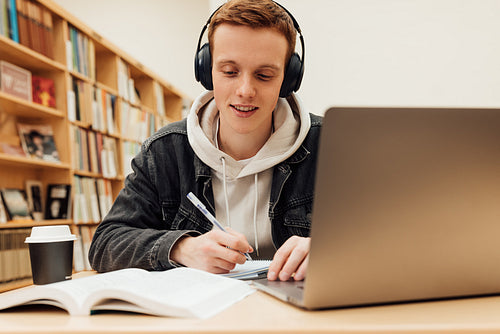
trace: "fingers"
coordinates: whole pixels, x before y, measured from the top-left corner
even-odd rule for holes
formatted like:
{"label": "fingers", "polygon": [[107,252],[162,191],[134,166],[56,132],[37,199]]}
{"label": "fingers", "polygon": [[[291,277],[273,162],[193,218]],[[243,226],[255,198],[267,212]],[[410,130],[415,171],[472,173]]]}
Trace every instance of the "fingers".
{"label": "fingers", "polygon": [[213,230],[199,237],[205,239],[203,243],[199,243],[203,253],[210,257],[217,258],[223,261],[225,261],[232,265],[230,269],[226,264],[223,268],[231,270],[235,263],[243,263],[247,260],[242,253],[247,252],[249,247],[248,243],[243,235],[235,235],[217,230]]}
{"label": "fingers", "polygon": [[301,280],[305,278],[307,268],[310,243],[310,238],[308,238],[293,236],[286,241],[277,251],[269,268],[268,275],[268,280],[274,280],[279,279],[283,281],[289,280],[293,276],[295,280]]}
{"label": "fingers", "polygon": [[301,263],[294,276],[294,280],[299,281],[304,279],[305,278],[308,265],[309,256],[308,254],[302,263]]}
{"label": "fingers", "polygon": [[225,228],[228,233],[225,234],[229,234],[235,237],[237,239],[228,240],[226,246],[239,251],[243,253],[251,253],[254,251],[250,244],[248,242],[246,238],[243,234],[236,231],[228,227],[229,228]]}
{"label": "fingers", "polygon": [[185,266],[199,269],[214,273],[226,273],[234,268],[236,263],[243,264],[246,260],[245,256],[241,253],[249,251],[250,246],[243,235],[239,234],[225,232],[217,230],[213,230],[197,237],[185,237],[179,240],[172,248],[170,256],[172,260]]}

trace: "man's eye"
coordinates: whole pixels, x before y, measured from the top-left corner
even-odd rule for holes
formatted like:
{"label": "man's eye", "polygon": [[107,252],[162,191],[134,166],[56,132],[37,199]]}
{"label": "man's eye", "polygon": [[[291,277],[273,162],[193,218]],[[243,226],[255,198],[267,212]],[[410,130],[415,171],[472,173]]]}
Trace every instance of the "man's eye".
{"label": "man's eye", "polygon": [[257,77],[262,80],[265,81],[267,81],[271,79],[272,77],[271,75],[259,74],[258,73]]}
{"label": "man's eye", "polygon": [[231,76],[233,76],[237,74],[237,72],[235,71],[223,71],[224,75]]}

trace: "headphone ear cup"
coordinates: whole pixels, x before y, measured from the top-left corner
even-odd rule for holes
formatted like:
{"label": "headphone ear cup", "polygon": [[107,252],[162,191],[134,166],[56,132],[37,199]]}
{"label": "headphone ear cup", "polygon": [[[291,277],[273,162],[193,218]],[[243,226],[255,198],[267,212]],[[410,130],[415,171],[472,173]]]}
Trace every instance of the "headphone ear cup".
{"label": "headphone ear cup", "polygon": [[195,57],[195,76],[196,80],[200,82],[207,90],[213,90],[212,72],[211,63],[211,57],[209,44],[205,43],[200,49],[197,53]]}
{"label": "headphone ear cup", "polygon": [[293,91],[297,91],[300,87],[303,75],[303,64],[298,54],[294,53],[291,57],[285,71],[283,82],[280,91],[280,97],[288,97]]}

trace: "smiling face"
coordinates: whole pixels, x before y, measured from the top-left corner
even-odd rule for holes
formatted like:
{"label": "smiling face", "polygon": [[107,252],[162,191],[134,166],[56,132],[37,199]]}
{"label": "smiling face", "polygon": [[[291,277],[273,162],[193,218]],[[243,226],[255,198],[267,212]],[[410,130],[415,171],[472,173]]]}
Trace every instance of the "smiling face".
{"label": "smiling face", "polygon": [[245,26],[228,24],[221,24],[214,32],[214,42],[211,46],[213,65],[212,73],[214,88],[215,101],[220,113],[220,132],[221,140],[240,136],[244,136],[252,141],[267,140],[271,132],[272,120],[272,114],[277,102],[284,74],[285,62],[288,49],[288,43],[284,35],[273,29],[265,28],[253,28]]}

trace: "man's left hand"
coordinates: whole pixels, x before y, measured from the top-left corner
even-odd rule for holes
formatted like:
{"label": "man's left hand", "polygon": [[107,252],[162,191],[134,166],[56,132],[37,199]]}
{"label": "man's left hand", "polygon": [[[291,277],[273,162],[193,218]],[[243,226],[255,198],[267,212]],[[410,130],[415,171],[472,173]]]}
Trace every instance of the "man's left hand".
{"label": "man's left hand", "polygon": [[305,278],[309,256],[310,242],[310,238],[306,237],[292,236],[279,248],[275,254],[270,266],[267,277],[270,280],[277,280],[286,281],[293,277],[294,280],[302,280]]}

